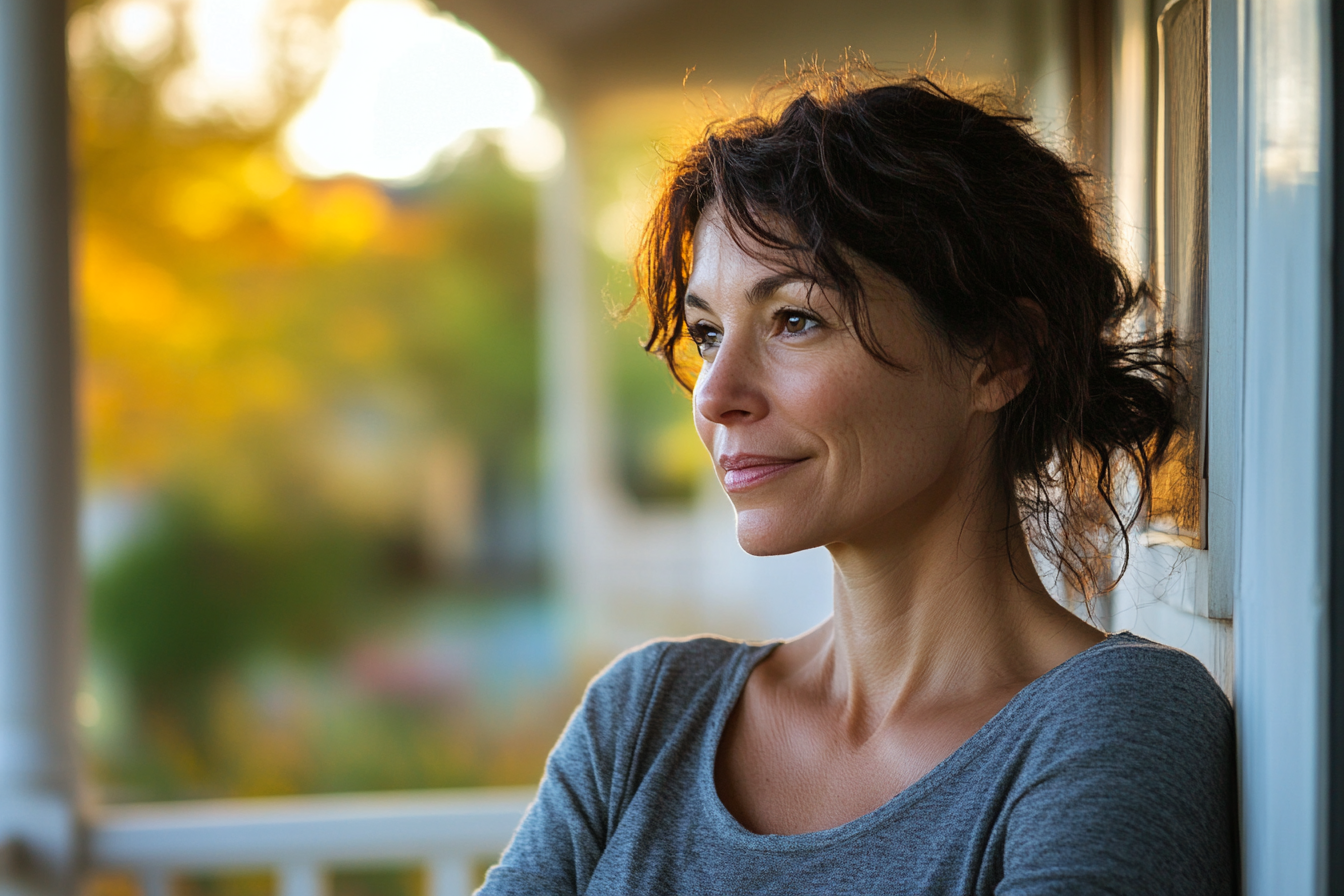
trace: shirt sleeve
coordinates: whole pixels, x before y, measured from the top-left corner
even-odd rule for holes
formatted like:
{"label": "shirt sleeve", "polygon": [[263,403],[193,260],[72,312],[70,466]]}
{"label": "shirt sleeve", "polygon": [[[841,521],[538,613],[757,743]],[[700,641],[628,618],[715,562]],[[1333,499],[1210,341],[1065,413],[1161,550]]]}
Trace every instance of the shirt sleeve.
{"label": "shirt sleeve", "polygon": [[656,643],[622,655],[592,681],[548,759],[539,790],[498,864],[491,869],[477,896],[563,896],[584,893],[617,821],[637,742],[665,645]]}
{"label": "shirt sleeve", "polygon": [[1007,815],[998,896],[1230,896],[1236,892],[1237,867],[1234,739],[1230,705],[1197,660],[1172,650],[1168,661],[1100,679],[1071,696],[1086,703],[1083,711],[1073,715],[1072,724],[1038,734],[1049,742],[1048,759],[1022,777],[1024,782]]}

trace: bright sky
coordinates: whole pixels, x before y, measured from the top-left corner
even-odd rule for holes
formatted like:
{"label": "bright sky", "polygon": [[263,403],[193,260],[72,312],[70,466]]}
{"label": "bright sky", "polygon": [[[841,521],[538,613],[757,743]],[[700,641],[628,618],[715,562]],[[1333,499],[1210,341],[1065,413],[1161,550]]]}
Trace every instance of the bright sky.
{"label": "bright sky", "polygon": [[286,128],[285,146],[296,167],[313,177],[352,173],[387,181],[413,181],[424,177],[441,157],[457,148],[471,132],[486,129],[521,129],[536,132],[522,141],[539,150],[530,159],[527,146],[515,149],[512,161],[524,168],[546,169],[558,161],[554,135],[534,115],[539,100],[531,81],[517,65],[501,59],[483,38],[416,0],[353,0],[337,20],[335,54],[318,91]]}
{"label": "bright sky", "polygon": [[168,116],[186,123],[225,118],[249,128],[271,123],[278,112],[279,79],[320,80],[307,103],[282,127],[284,151],[299,174],[320,178],[351,174],[394,183],[421,181],[484,133],[499,144],[506,161],[522,176],[543,177],[557,166],[565,150],[560,130],[538,110],[539,97],[531,80],[516,64],[501,58],[487,40],[421,0],[350,0],[329,32],[302,0],[108,0],[70,25],[71,54],[77,60],[99,43],[132,70],[147,70],[166,58],[180,26],[185,38],[185,63],[163,81],[160,101]]}

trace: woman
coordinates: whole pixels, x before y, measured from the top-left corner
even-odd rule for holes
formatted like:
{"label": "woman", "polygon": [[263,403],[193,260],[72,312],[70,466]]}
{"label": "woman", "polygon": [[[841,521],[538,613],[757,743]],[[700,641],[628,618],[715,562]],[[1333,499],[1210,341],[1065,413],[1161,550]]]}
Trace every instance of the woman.
{"label": "woman", "polygon": [[921,77],[872,85],[835,75],[797,92],[780,113],[716,125],[674,165],[643,242],[637,273],[653,321],[649,345],[693,391],[695,423],[735,508],[740,546],[754,555],[780,554],[825,545],[834,560],[834,615],[820,627],[786,643],[753,644],[714,638],[654,642],[622,656],[594,681],[551,756],[537,797],[483,894],[805,893],[810,894],[1232,894],[1236,870],[1231,707],[1196,659],[1129,634],[1105,635],[1052,601],[1036,572],[1031,549],[1081,595],[1098,593],[1127,554],[1127,533],[1174,428],[1173,377],[1156,342],[1124,342],[1120,324],[1147,299],[1104,249],[1083,188],[1085,177],[1027,135],[1026,120],[955,98]]}

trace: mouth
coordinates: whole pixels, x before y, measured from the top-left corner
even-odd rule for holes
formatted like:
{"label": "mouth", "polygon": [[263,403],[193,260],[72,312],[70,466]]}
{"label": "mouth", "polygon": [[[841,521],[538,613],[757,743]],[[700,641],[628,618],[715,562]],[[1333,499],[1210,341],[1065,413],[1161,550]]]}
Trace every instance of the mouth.
{"label": "mouth", "polygon": [[727,492],[740,492],[757,486],[783,475],[808,458],[791,458],[745,454],[719,456],[718,465],[724,470],[723,485]]}

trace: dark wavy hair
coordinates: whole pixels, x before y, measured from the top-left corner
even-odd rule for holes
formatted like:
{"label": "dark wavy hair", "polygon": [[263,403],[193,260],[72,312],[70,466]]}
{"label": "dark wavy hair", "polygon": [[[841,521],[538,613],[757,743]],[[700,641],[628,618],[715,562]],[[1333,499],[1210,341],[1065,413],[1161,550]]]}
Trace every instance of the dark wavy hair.
{"label": "dark wavy hair", "polygon": [[814,69],[773,91],[773,109],[711,124],[696,143],[671,161],[635,261],[635,280],[652,322],[645,349],[663,357],[680,384],[691,389],[697,369],[686,326],[684,302],[696,226],[712,205],[719,209],[739,245],[757,244],[830,293],[868,353],[890,365],[871,326],[857,260],[869,263],[907,287],[928,326],[953,350],[968,358],[983,357],[999,339],[1028,353],[1033,374],[1024,390],[999,411],[993,447],[1003,489],[1019,510],[1013,521],[1077,594],[1088,597],[1112,588],[1128,563],[1130,530],[1150,495],[1153,472],[1177,429],[1174,395],[1180,378],[1169,361],[1170,337],[1125,338],[1128,320],[1153,298],[1146,282],[1134,283],[1108,249],[1090,170],[1067,162],[1036,140],[1028,119],[990,91],[961,97],[924,76],[889,77],[853,64],[834,74]]}

